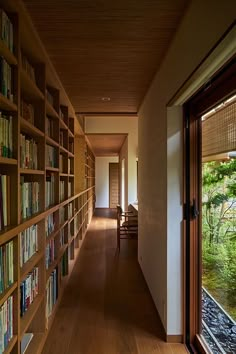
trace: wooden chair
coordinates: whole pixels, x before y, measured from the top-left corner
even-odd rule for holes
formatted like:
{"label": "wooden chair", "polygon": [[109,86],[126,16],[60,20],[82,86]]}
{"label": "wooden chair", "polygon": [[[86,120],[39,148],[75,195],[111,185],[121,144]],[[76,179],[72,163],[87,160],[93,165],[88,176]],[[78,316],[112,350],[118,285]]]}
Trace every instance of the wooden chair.
{"label": "wooden chair", "polygon": [[120,240],[123,239],[133,239],[137,238],[138,234],[138,220],[137,215],[130,211],[123,211],[120,205],[117,205],[117,247],[120,252]]}

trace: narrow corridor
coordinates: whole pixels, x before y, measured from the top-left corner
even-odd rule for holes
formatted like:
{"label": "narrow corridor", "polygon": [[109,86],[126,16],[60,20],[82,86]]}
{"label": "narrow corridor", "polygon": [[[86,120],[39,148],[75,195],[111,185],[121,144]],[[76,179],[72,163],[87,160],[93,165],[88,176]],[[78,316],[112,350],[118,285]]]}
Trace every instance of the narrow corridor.
{"label": "narrow corridor", "polygon": [[96,211],[89,228],[78,258],[59,307],[51,330],[43,350],[43,354],[149,354],[169,354],[187,354],[184,344],[167,344],[162,339],[161,325],[137,261],[137,241],[122,240],[120,255],[116,251],[116,225],[115,214],[107,209],[101,209]]}

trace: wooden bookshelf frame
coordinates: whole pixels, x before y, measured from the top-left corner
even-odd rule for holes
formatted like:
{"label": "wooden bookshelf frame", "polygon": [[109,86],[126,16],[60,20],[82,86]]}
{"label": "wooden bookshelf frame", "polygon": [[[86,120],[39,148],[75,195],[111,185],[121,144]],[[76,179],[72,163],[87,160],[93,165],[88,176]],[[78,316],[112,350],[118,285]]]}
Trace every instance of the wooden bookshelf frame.
{"label": "wooden bookshelf frame", "polygon": [[[4,42],[0,39],[0,53],[12,67],[14,72],[13,102],[0,93],[0,111],[13,116],[13,127],[14,151],[13,158],[9,158],[0,156],[0,166],[2,174],[10,175],[11,190],[9,197],[11,208],[11,223],[0,232],[0,246],[14,240],[14,283],[0,295],[0,307],[12,294],[13,298],[13,336],[4,352],[8,353],[19,354],[21,341],[26,331],[34,334],[25,354],[35,353],[41,353],[45,341],[48,335],[65,287],[70,276],[93,214],[95,200],[94,196],[95,180],[95,161],[94,156],[85,142],[83,132],[76,117],[75,112],[36,32],[21,0],[1,0],[1,7],[9,16],[13,24],[14,34],[14,53],[11,53]],[[22,221],[21,214],[21,188],[20,181],[22,175],[28,181],[38,181],[40,188],[40,211]],[[39,269],[39,293],[22,317],[20,317],[20,285],[36,265]],[[38,251],[20,268],[20,252],[21,232],[36,224],[40,227],[40,236],[38,240]],[[35,140],[40,148],[38,155],[38,169],[22,168],[21,161],[20,135],[21,133]],[[50,317],[46,319],[46,290],[47,282],[53,270],[57,268],[58,296]],[[54,189],[55,201],[54,205],[46,208],[46,177],[52,173],[55,177],[55,185]],[[56,148],[56,152],[58,167],[46,167],[46,144]],[[21,99],[35,107],[34,122],[26,119],[21,114]],[[85,165],[89,166],[89,176],[83,175],[84,185],[80,190],[75,190],[76,180],[80,177],[76,174],[75,165],[85,171]],[[36,80],[34,81],[22,67],[21,52],[25,55],[34,69]],[[46,247],[54,239],[55,257],[46,270]],[[78,160],[75,148],[75,138],[82,134],[84,142],[82,158]],[[55,212],[56,221],[54,230],[46,237],[46,218]],[[53,119],[53,136],[48,135],[46,129],[46,117]],[[65,200],[59,203],[60,191],[60,179],[65,180]],[[67,253],[68,271],[65,276],[61,276],[62,260]],[[65,171],[61,172],[59,168],[59,157],[61,153],[65,161]],[[63,223],[59,224],[59,209],[65,207],[65,219]],[[63,228],[65,232],[64,244],[60,246],[60,235]],[[49,102],[46,92],[47,88],[50,92],[53,102]],[[63,131],[63,147],[60,143],[60,131]],[[68,218],[68,209],[71,202],[72,214]],[[60,108],[65,116],[63,120],[60,116]],[[68,198],[69,188],[71,182],[71,196]]]}

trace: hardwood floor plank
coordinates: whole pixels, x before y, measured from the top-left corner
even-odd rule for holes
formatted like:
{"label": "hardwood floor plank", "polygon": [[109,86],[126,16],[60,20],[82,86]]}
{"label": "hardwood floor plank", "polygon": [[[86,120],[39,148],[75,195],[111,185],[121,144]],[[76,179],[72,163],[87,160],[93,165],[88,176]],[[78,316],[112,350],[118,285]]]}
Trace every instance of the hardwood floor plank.
{"label": "hardwood floor plank", "polygon": [[137,242],[126,240],[122,242],[120,255],[116,249],[116,225],[115,212],[103,209],[96,211],[82,247],[80,254],[66,288],[53,324],[43,350],[43,354],[181,354],[187,353],[183,345],[165,343],[162,339],[163,335],[159,318],[155,309],[137,261]]}

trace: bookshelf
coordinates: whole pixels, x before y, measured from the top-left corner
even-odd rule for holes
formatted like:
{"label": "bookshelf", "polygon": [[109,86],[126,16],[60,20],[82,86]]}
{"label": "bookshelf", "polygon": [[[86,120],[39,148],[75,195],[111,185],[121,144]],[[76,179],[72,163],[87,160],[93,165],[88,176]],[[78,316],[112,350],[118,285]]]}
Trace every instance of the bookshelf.
{"label": "bookshelf", "polygon": [[[0,0],[1,20],[9,32],[5,38],[1,33],[0,52],[3,77],[0,83],[0,292],[0,325],[6,329],[5,333],[0,331],[0,336],[5,334],[5,340],[0,339],[0,352],[18,354],[25,348],[25,354],[40,353],[47,337],[64,290],[73,268],[93,213],[94,205],[94,186],[95,182],[93,153],[86,142],[70,102],[28,18],[21,1],[7,0]],[[10,315],[7,324],[5,314],[7,310]],[[3,81],[6,70],[6,83]]]}

